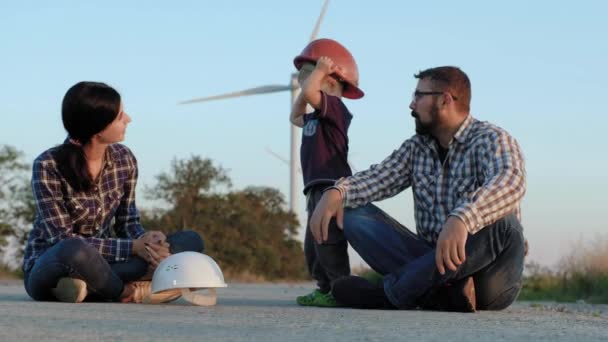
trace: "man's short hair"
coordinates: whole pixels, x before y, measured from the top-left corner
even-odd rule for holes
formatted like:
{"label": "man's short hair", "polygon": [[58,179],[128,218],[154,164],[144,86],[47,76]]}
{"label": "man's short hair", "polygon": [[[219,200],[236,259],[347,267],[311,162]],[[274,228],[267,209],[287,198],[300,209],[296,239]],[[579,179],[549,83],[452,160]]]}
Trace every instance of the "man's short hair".
{"label": "man's short hair", "polygon": [[471,93],[471,86],[468,76],[460,68],[452,66],[442,66],[423,70],[413,76],[419,80],[426,79],[430,79],[435,89],[433,90],[449,92],[455,100],[457,110],[469,113],[470,109]]}

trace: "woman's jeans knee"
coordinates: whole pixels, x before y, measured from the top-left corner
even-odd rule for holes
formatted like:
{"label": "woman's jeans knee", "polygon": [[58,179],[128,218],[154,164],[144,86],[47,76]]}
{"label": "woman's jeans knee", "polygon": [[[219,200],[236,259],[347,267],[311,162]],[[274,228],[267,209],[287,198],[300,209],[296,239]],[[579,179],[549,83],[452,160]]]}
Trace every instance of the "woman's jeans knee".
{"label": "woman's jeans knee", "polygon": [[200,253],[204,253],[204,242],[200,234],[195,231],[191,230],[184,230],[173,233],[167,236],[167,241],[170,245],[170,250],[171,254],[175,254],[181,252],[187,251],[191,251]]}
{"label": "woman's jeans knee", "polygon": [[35,300],[56,300],[50,290],[55,287],[59,279],[63,277],[72,277],[85,280],[90,291],[98,294],[103,298],[109,300],[117,299],[121,294],[123,286],[121,279],[113,272],[107,262],[96,249],[81,239],[74,238],[61,241],[56,244],[43,253],[36,261],[33,267],[25,276],[25,287],[28,294]]}

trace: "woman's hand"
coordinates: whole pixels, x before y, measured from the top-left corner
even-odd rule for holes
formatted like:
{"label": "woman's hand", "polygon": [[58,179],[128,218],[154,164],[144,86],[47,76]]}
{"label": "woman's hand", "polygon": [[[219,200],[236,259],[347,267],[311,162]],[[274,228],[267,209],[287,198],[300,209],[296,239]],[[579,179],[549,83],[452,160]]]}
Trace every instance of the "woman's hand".
{"label": "woman's hand", "polygon": [[148,244],[146,243],[144,247],[148,254],[150,258],[147,260],[152,267],[156,268],[159,263],[167,257],[171,255],[169,249],[170,245],[166,242],[162,242],[159,244]]}
{"label": "woman's hand", "polygon": [[171,254],[169,250],[170,245],[166,241],[166,237],[161,231],[148,231],[137,239],[133,240],[133,254],[138,256],[145,260],[154,269],[157,267],[159,263]]}
{"label": "woman's hand", "polygon": [[145,241],[145,242],[149,244],[161,244],[162,242],[166,242],[166,238],[165,234],[160,231],[148,231],[139,237]]}

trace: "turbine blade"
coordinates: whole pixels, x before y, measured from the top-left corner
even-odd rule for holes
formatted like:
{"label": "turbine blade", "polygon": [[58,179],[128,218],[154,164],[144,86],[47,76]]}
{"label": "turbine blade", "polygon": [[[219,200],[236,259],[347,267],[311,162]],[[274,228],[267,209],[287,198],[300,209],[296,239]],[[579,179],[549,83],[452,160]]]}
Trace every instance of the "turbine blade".
{"label": "turbine blade", "polygon": [[193,99],[185,101],[179,102],[179,104],[188,104],[222,99],[239,97],[255,95],[271,93],[291,90],[294,88],[290,85],[264,85],[266,86],[261,86],[247,89],[235,92]]}
{"label": "turbine blade", "polygon": [[285,164],[289,166],[290,164],[289,160],[271,150],[269,147],[265,147],[266,152],[270,154],[276,158],[277,159],[281,161]]}
{"label": "turbine blade", "polygon": [[[276,153],[269,148],[267,147],[265,147],[266,152],[267,152],[282,162],[288,166],[290,165],[290,161],[282,156]],[[297,168],[296,172],[300,174],[302,173],[301,168]]]}
{"label": "turbine blade", "polygon": [[311,35],[310,40],[311,41],[315,40],[317,37],[318,32],[320,28],[321,23],[325,14],[327,7],[329,3],[329,0],[325,0],[319,16],[317,20],[316,24]]}

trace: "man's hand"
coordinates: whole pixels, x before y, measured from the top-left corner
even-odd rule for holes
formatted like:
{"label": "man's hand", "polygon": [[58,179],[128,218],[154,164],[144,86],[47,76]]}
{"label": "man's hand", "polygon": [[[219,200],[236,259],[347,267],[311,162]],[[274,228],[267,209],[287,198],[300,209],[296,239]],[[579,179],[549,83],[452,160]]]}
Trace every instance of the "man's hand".
{"label": "man's hand", "polygon": [[445,267],[455,272],[457,268],[466,260],[465,250],[465,246],[468,235],[468,232],[464,223],[458,218],[454,216],[450,216],[446,222],[442,230],[439,235],[436,248],[436,265],[440,274],[445,274]]}
{"label": "man's hand", "polygon": [[310,220],[310,225],[311,231],[317,243],[320,244],[328,240],[328,228],[330,220],[334,217],[336,217],[338,227],[343,230],[343,210],[341,194],[337,189],[331,189],[324,192],[324,193],[314,210]]}

